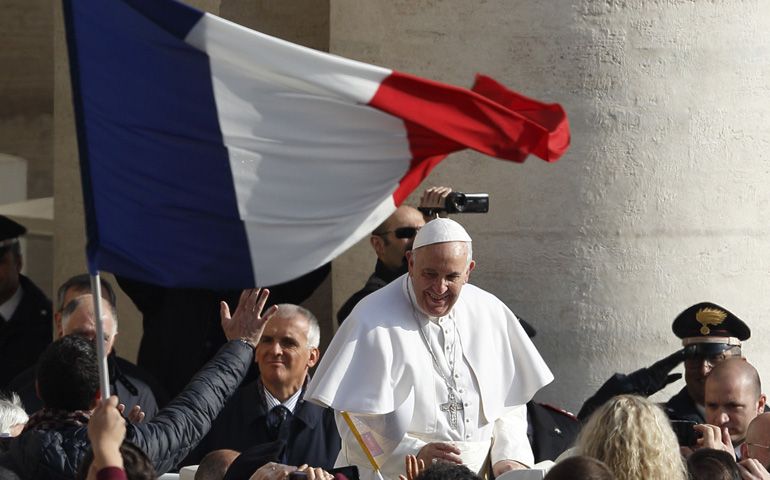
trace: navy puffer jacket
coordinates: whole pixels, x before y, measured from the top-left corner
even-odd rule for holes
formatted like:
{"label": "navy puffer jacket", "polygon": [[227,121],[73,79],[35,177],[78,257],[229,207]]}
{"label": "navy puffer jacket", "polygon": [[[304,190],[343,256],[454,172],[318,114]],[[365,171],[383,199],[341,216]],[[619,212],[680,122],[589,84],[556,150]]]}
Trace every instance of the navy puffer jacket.
{"label": "navy puffer jacket", "polygon": [[[149,455],[159,475],[168,472],[187,456],[209,430],[214,419],[240,384],[254,360],[254,349],[242,341],[230,341],[221,348],[215,357],[204,366],[183,391],[155,416],[150,422],[127,426],[126,439],[138,445]],[[75,475],[81,461],[90,447],[86,427],[71,427],[55,431],[38,430],[26,432],[12,441],[7,452],[0,456],[0,465],[13,471],[26,480],[71,480]]]}

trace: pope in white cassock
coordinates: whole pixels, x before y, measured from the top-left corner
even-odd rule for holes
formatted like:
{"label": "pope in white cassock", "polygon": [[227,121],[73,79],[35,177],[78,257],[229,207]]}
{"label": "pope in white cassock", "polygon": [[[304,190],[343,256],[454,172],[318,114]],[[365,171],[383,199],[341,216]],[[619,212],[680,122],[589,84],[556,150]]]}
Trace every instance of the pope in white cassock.
{"label": "pope in white cassock", "polygon": [[396,480],[404,471],[405,454],[415,455],[427,465],[438,462],[463,463],[475,472],[483,472],[489,455],[495,476],[509,470],[533,465],[533,456],[527,437],[526,404],[536,391],[553,380],[552,374],[512,312],[496,297],[466,282],[473,267],[471,239],[463,227],[453,220],[438,218],[429,222],[417,234],[412,251],[407,253],[410,272],[363,299],[354,309],[336,334],[308,387],[305,397],[335,409],[343,445],[336,465],[358,465],[362,479],[375,478],[373,467],[339,412],[343,411],[392,417],[395,413],[408,428],[390,457],[381,465],[380,472],[385,478]]}

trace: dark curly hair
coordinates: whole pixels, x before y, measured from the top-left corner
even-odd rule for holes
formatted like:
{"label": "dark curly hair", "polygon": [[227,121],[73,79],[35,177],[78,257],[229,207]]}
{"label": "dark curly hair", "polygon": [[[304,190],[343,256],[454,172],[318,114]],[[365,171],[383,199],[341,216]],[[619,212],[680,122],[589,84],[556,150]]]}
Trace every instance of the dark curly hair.
{"label": "dark curly hair", "polygon": [[37,379],[39,394],[45,407],[70,411],[79,410],[91,410],[97,393],[99,389],[99,379],[98,364],[94,342],[75,335],[68,335],[50,344],[41,355],[37,368]]}
{"label": "dark curly hair", "polygon": [[481,478],[464,465],[449,463],[438,463],[425,468],[419,473],[415,480],[479,480]]}

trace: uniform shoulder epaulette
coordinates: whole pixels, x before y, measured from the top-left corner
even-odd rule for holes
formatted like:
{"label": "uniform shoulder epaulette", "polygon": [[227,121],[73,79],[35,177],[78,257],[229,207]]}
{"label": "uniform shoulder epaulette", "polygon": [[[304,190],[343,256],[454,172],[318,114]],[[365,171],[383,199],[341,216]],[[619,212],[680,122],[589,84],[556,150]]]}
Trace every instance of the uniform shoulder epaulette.
{"label": "uniform shoulder epaulette", "polygon": [[576,416],[571,413],[559,408],[549,404],[540,403],[538,404],[542,406],[550,409],[569,417],[575,420],[575,421],[579,421],[579,420]]}

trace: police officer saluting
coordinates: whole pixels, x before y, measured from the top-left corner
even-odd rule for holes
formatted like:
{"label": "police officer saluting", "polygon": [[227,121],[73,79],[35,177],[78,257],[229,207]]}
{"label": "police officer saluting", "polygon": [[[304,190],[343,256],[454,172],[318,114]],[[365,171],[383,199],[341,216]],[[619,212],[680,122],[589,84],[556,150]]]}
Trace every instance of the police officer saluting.
{"label": "police officer saluting", "polygon": [[669,384],[679,379],[683,375],[670,373],[680,362],[685,361],[685,387],[665,404],[666,411],[670,418],[680,420],[690,420],[700,423],[705,423],[705,383],[708,375],[714,366],[728,358],[742,356],[742,342],[751,336],[750,328],[742,320],[726,309],[713,303],[702,302],[687,308],[676,317],[672,326],[673,333],[681,339],[684,348],[646,368],[641,369],[628,375],[616,374],[607,381],[596,393],[584,403],[578,415],[581,420],[585,420],[595,409],[614,396],[626,393],[633,393],[645,396],[651,395],[659,391]]}

